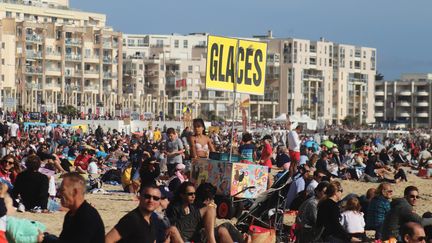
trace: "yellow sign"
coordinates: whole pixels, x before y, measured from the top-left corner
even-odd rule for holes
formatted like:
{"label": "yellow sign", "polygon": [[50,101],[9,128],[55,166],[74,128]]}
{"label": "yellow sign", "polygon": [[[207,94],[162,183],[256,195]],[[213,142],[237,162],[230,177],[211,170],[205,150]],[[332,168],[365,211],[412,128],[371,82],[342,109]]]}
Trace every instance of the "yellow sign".
{"label": "yellow sign", "polygon": [[238,54],[238,67],[236,91],[240,93],[244,93],[258,95],[264,95],[264,91],[266,68],[267,48],[267,44],[260,42],[213,36],[208,36],[206,74],[206,88],[211,90],[234,91],[234,77],[236,68],[237,52]]}

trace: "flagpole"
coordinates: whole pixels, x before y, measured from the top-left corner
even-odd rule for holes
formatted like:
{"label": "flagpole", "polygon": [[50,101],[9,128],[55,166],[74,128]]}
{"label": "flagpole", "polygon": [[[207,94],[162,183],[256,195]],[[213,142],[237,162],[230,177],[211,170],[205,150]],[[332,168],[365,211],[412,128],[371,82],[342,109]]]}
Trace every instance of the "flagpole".
{"label": "flagpole", "polygon": [[231,135],[231,142],[229,158],[229,162],[233,161],[232,160],[232,158],[234,143],[234,135],[235,123],[236,105],[237,87],[238,75],[238,71],[239,51],[239,39],[237,39],[237,45],[236,52],[237,50],[236,56],[234,73],[233,82],[233,95],[234,93],[233,102],[232,122]]}

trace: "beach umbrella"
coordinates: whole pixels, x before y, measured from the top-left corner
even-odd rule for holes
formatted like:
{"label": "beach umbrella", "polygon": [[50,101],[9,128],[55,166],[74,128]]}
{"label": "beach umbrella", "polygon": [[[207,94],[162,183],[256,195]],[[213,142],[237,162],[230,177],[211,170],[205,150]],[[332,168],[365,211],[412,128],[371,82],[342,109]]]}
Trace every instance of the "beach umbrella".
{"label": "beach umbrella", "polygon": [[307,141],[304,143],[305,147],[309,148],[313,148],[316,152],[318,150],[319,146],[320,145],[316,142],[312,140],[308,140],[310,141]]}
{"label": "beach umbrella", "polygon": [[331,148],[335,147],[336,146],[337,148],[337,145],[331,141],[330,140],[326,140],[322,142],[321,145],[323,145],[330,149]]}

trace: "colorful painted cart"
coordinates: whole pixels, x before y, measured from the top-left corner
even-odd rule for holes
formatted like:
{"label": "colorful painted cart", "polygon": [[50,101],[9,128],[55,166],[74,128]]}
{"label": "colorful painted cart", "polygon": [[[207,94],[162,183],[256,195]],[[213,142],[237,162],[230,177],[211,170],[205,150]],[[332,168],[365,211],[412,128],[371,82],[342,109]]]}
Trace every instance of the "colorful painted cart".
{"label": "colorful painted cart", "polygon": [[241,163],[207,159],[200,159],[192,164],[191,169],[191,181],[197,185],[197,186],[202,183],[209,183],[215,186],[217,190],[216,202],[218,206],[217,214],[219,218],[231,218],[239,213],[243,208],[241,202],[256,198],[257,195],[267,190],[268,180],[268,167],[252,164]]}

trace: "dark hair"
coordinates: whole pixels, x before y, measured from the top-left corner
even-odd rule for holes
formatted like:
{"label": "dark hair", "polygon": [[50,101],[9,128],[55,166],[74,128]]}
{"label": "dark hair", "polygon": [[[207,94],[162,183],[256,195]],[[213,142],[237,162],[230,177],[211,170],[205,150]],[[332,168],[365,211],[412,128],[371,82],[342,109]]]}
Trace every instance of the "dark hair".
{"label": "dark hair", "polygon": [[170,127],[170,129],[169,127],[166,132],[169,136],[171,134],[175,134],[175,129]]}
{"label": "dark hair", "polygon": [[26,161],[25,164],[28,170],[35,171],[36,171],[40,168],[41,164],[41,159],[36,155],[31,155],[29,156],[28,156]]}
{"label": "dark hair", "polygon": [[409,222],[404,224],[400,227],[400,235],[403,240],[404,236],[408,234],[411,238],[414,234],[414,232],[417,227],[423,228],[422,227],[419,223],[413,222]]}
{"label": "dark hair", "polygon": [[409,186],[405,188],[404,192],[404,196],[409,196],[409,195],[412,191],[416,191],[419,192],[418,188],[415,186]]}
{"label": "dark hair", "polygon": [[207,200],[213,200],[216,194],[217,188],[211,184],[209,183],[201,183],[196,190],[196,197],[195,204],[200,208],[204,206],[203,202]]}
{"label": "dark hair", "polygon": [[179,186],[175,192],[173,200],[173,203],[181,203],[182,201],[181,195],[186,193],[187,186],[188,187],[194,187],[195,189],[195,185],[191,182],[189,181],[185,181]]}
{"label": "dark hair", "polygon": [[244,133],[242,136],[242,141],[246,143],[247,142],[251,141],[252,139],[252,135],[249,133]]}
{"label": "dark hair", "polygon": [[323,181],[319,183],[315,189],[314,188],[315,193],[323,191],[325,189],[327,189],[330,184],[330,183],[326,181]]}
{"label": "dark hair", "polygon": [[154,184],[150,184],[146,183],[148,184],[141,184],[139,191],[140,195],[141,194],[147,189],[155,189],[160,190],[158,186]]}
{"label": "dark hair", "polygon": [[195,118],[197,119],[193,119],[193,126],[195,127],[197,125],[201,126],[202,128],[203,126],[203,134],[205,135],[206,126],[205,128],[204,120],[200,118]]}

